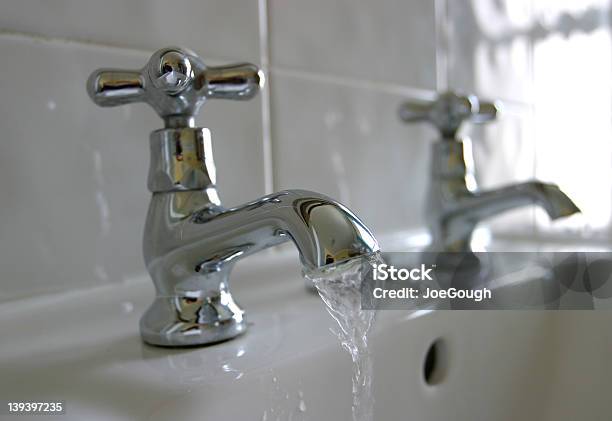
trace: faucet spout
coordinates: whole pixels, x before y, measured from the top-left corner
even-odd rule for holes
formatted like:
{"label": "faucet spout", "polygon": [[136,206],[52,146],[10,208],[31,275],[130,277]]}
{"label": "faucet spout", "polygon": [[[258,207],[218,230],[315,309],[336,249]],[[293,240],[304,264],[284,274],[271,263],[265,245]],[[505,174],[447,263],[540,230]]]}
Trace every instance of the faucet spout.
{"label": "faucet spout", "polygon": [[445,239],[442,245],[439,241],[432,243],[432,248],[450,251],[469,251],[472,233],[477,224],[482,221],[510,210],[529,205],[539,205],[544,209],[552,220],[572,215],[581,212],[576,204],[556,185],[533,181],[529,181],[492,190],[469,192],[456,198],[453,202],[441,206],[441,211],[434,218],[430,218],[430,228],[436,239]]}
{"label": "faucet spout", "polygon": [[429,190],[427,220],[432,236],[431,251],[471,251],[471,237],[476,225],[484,220],[510,210],[529,205],[540,205],[553,220],[581,212],[576,204],[556,185],[535,181],[531,181],[507,186],[492,190],[479,190],[473,181],[469,184],[466,180],[470,175],[465,161],[462,143],[458,141],[448,142],[443,141],[434,145],[434,161],[432,179]]}
{"label": "faucet spout", "polygon": [[473,193],[472,198],[467,205],[475,217],[479,219],[485,219],[506,211],[519,207],[533,204],[541,206],[547,213],[552,220],[557,219],[581,212],[577,206],[557,185],[535,181],[530,181],[522,183],[503,187],[497,189]]}
{"label": "faucet spout", "polygon": [[286,241],[292,241],[298,249],[302,266],[311,269],[336,264],[346,260],[378,251],[378,244],[368,228],[348,209],[339,203],[321,194],[299,190],[288,190],[269,195],[235,208],[226,209],[211,201],[209,192],[193,191],[157,193],[153,195],[145,234],[144,251],[146,264],[156,286],[157,299],[141,320],[141,330],[146,341],[158,345],[188,345],[215,342],[233,337],[244,332],[246,328],[244,313],[234,301],[230,293],[228,279],[234,264],[244,257]]}

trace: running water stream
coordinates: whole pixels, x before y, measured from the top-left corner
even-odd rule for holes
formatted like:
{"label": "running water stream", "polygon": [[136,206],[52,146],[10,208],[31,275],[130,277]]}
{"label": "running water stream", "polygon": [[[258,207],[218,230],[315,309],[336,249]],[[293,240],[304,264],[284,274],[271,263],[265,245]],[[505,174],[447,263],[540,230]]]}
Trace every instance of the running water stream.
{"label": "running water stream", "polygon": [[375,317],[375,310],[361,310],[361,290],[362,282],[371,271],[374,264],[383,262],[378,252],[371,255],[353,259],[330,268],[307,272],[304,275],[313,282],[326,306],[329,313],[337,322],[339,329],[334,332],[340,341],[343,348],[348,351],[353,362],[352,391],[353,395],[352,412],[354,421],[373,421],[372,368],[372,363],[368,345],[368,336]]}

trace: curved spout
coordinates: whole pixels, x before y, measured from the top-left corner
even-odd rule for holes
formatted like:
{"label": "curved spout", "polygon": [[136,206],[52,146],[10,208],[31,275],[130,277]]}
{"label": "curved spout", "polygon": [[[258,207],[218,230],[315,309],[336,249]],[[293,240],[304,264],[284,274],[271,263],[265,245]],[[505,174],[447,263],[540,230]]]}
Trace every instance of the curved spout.
{"label": "curved spout", "polygon": [[503,187],[493,190],[475,192],[458,201],[456,212],[469,214],[471,218],[479,220],[485,219],[511,209],[531,204],[536,204],[541,206],[553,220],[581,212],[575,204],[557,185],[533,181]]}
{"label": "curved spout", "polygon": [[[544,183],[536,181],[522,183],[485,191],[470,191],[462,184],[460,189],[455,186],[454,191],[442,191],[434,192],[430,198],[430,202],[436,201],[433,208],[440,210],[429,215],[429,223],[434,239],[431,249],[441,248],[448,251],[469,251],[472,232],[477,224],[486,219],[516,208],[533,204],[541,206],[553,220],[581,212],[576,205],[557,185]],[[437,188],[453,185],[440,183]]]}
{"label": "curved spout", "polygon": [[208,273],[221,271],[224,267],[248,255],[289,240],[293,241],[299,251],[302,264],[308,268],[317,268],[378,251],[378,244],[369,229],[348,209],[341,204],[323,195],[309,191],[289,190],[269,195],[235,208],[225,209],[213,204],[202,196],[203,192],[192,191],[155,194],[152,199],[144,241],[145,260],[160,293],[175,294],[180,291],[189,290],[193,279]]}

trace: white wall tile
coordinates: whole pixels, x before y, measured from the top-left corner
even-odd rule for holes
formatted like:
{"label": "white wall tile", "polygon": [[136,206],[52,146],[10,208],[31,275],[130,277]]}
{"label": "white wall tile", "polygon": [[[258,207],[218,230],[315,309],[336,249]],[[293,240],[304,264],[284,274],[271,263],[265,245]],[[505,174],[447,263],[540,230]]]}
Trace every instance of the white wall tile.
{"label": "white wall tile", "polygon": [[434,2],[430,0],[405,1],[393,0],[368,1],[362,0],[339,0],[335,1],[317,0],[304,1],[296,0],[269,0],[271,62],[273,66],[285,67],[318,73],[331,74],[339,77],[363,79],[414,87],[434,89],[435,85],[435,43]]}
{"label": "white wall tile", "polygon": [[[148,135],[150,131],[161,127],[161,119],[145,104],[103,109],[94,105],[86,94],[85,82],[91,71],[101,66],[140,67],[148,57],[144,54],[83,44],[40,41],[25,37],[0,35],[0,56],[12,58],[3,62],[2,73],[8,83],[0,84],[0,176],[0,198],[0,301],[30,294],[118,281],[143,271],[141,244],[143,226],[149,199],[146,182],[149,159]],[[257,100],[246,103],[212,101],[204,107],[200,121],[210,121],[222,195],[230,204],[245,201],[263,193],[263,180],[260,105]]]}
{"label": "white wall tile", "polygon": [[[612,122],[612,105],[610,101],[612,93],[612,42],[608,25],[600,28],[585,32],[575,27],[568,37],[562,32],[553,34],[548,38],[537,43],[534,50],[534,73],[535,87],[534,110],[536,121],[537,151],[537,175],[543,179],[556,181],[583,210],[583,215],[552,224],[544,217],[538,218],[541,235],[576,235],[585,238],[609,238],[612,224]],[[581,9],[571,19],[580,23]]]}
{"label": "white wall tile", "polygon": [[0,29],[107,44],[152,50],[172,45],[190,48],[202,54],[204,59],[208,56],[246,61],[259,62],[258,19],[258,5],[256,0],[234,0],[212,1],[184,0],[163,1],[125,0],[56,0],[51,2],[43,0],[21,0],[17,1],[3,1],[0,5]]}
{"label": "white wall tile", "polygon": [[532,95],[531,42],[533,25],[530,0],[448,0],[448,6],[449,84],[450,88],[478,94],[493,99],[502,99],[529,103]]}
{"label": "white wall tile", "polygon": [[277,75],[273,73],[272,100],[274,158],[277,187],[281,189],[300,188],[321,192],[341,201],[354,211],[378,235],[400,229],[422,227],[425,188],[429,173],[430,140],[436,134],[424,125],[408,126],[399,121],[397,110],[404,97],[374,90],[309,80],[289,75]]}

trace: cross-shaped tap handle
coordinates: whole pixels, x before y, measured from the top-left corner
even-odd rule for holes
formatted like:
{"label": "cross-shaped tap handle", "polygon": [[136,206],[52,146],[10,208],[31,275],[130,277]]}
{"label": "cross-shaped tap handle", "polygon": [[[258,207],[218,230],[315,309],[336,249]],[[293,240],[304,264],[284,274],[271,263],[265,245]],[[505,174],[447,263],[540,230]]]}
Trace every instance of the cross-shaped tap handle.
{"label": "cross-shaped tap handle", "polygon": [[483,102],[473,95],[462,96],[452,92],[446,92],[439,95],[437,99],[430,101],[411,101],[403,103],[400,107],[399,112],[400,117],[403,121],[411,123],[416,122],[426,121],[434,125],[440,132],[444,139],[451,140],[456,138],[457,132],[464,121],[468,121],[478,124],[482,124],[494,120],[497,116],[500,110],[500,104],[496,102]]}
{"label": "cross-shaped tap handle", "polygon": [[155,52],[144,68],[137,70],[99,69],[93,72],[87,82],[87,89],[90,96],[97,105],[107,107],[138,102],[144,102],[150,105],[164,120],[167,127],[192,126],[194,117],[207,99],[214,98],[244,100],[252,98],[264,84],[264,74],[256,65],[245,63],[214,67],[207,67],[197,55],[189,50],[173,47],[168,47]]}

